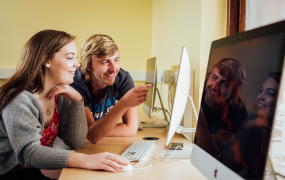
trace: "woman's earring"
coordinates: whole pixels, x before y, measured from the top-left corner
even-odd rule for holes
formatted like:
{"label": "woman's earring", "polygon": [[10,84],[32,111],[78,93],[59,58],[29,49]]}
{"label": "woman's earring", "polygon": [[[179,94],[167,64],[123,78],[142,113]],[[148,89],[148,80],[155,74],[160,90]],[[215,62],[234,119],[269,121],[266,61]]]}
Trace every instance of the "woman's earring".
{"label": "woman's earring", "polygon": [[46,64],[46,67],[49,68],[50,68],[50,64]]}

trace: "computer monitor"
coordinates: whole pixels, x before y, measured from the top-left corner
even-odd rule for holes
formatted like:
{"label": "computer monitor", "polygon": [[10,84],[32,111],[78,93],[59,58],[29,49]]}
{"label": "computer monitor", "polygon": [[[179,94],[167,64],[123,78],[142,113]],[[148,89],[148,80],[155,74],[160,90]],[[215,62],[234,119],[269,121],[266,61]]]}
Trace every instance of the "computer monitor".
{"label": "computer monitor", "polygon": [[285,38],[285,21],[283,21],[248,31],[239,33],[228,37],[213,41],[211,46],[200,107],[199,115],[192,153],[191,161],[193,165],[209,179],[264,179],[266,160],[269,147],[272,127],[276,106],[276,102],[278,98],[279,82],[284,60]]}
{"label": "computer monitor", "polygon": [[188,54],[185,47],[183,47],[180,62],[177,80],[175,91],[172,108],[171,114],[170,123],[167,136],[166,145],[167,146],[176,132],[178,133],[183,132],[183,127],[180,126],[184,113],[187,101],[189,97],[192,104],[193,110],[196,113],[192,98],[189,94],[190,86],[190,64]]}
{"label": "computer monitor", "polygon": [[[167,118],[164,106],[159,92],[157,86],[157,68],[156,57],[154,57],[147,60],[146,71],[146,77],[145,84],[152,84],[152,86],[149,90],[147,94],[147,99],[143,106],[143,110],[145,113],[150,119],[150,121],[146,122],[141,122],[142,126],[145,127],[166,127],[168,124],[168,118]],[[160,119],[160,117],[154,117],[154,113],[153,113],[155,106],[154,106],[157,92],[158,96],[161,107],[162,112],[164,116],[164,119]]]}
{"label": "computer monitor", "polygon": [[147,94],[147,99],[145,103],[144,102],[143,110],[148,117],[151,118],[152,118],[154,105],[156,93],[157,83],[157,70],[156,57],[154,57],[147,60],[146,71],[146,77],[145,84],[152,84],[152,86],[149,90]]}

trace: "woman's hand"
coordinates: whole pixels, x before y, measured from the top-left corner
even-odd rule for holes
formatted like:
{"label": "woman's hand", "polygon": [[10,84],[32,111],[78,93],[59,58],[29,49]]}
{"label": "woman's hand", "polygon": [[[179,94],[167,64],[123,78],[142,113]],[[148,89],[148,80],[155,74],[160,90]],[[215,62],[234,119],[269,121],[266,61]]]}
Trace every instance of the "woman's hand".
{"label": "woman's hand", "polygon": [[68,159],[68,167],[74,167],[87,169],[94,170],[104,170],[112,172],[118,172],[118,169],[122,170],[124,166],[128,165],[129,161],[123,157],[116,154],[106,152],[97,154],[89,155],[74,152],[72,153],[71,153]]}
{"label": "woman's hand", "polygon": [[79,92],[78,92],[73,88],[69,85],[65,84],[60,84],[51,89],[47,96],[48,99],[50,99],[54,96],[56,95],[60,95],[67,98],[71,99],[75,101],[81,101],[83,99]]}

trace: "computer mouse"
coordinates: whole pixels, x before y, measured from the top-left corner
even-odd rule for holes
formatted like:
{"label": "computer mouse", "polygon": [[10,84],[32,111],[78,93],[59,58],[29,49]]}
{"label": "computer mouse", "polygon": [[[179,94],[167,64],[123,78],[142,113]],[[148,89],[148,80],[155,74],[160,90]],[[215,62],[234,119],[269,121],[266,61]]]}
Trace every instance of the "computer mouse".
{"label": "computer mouse", "polygon": [[129,171],[133,169],[133,166],[130,164],[127,165],[122,167],[124,168],[121,170],[122,169],[118,169],[118,171]]}

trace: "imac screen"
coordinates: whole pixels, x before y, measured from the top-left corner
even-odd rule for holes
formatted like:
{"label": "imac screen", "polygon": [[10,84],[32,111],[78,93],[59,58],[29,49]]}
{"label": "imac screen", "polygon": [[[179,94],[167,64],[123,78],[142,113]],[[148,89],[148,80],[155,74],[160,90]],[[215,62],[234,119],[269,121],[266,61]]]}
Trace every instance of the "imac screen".
{"label": "imac screen", "polygon": [[189,93],[190,85],[190,64],[188,55],[186,50],[183,46],[182,52],[177,80],[174,98],[173,103],[169,128],[167,136],[167,140],[166,145],[168,145],[174,134],[175,134],[176,130],[179,126],[183,117]]}
{"label": "imac screen", "polygon": [[149,90],[147,94],[147,101],[144,103],[143,110],[150,119],[152,117],[152,113],[155,99],[156,91],[156,85],[157,79],[156,81],[157,72],[156,61],[156,57],[154,57],[147,60],[146,74],[146,77],[145,84],[152,84],[152,86]]}
{"label": "imac screen", "polygon": [[280,81],[282,72],[284,57],[284,43],[285,21],[255,29],[230,36],[219,40],[213,41],[210,52],[201,101],[199,115],[192,154],[191,162],[209,179],[263,179],[264,175],[271,134],[275,113]]}

